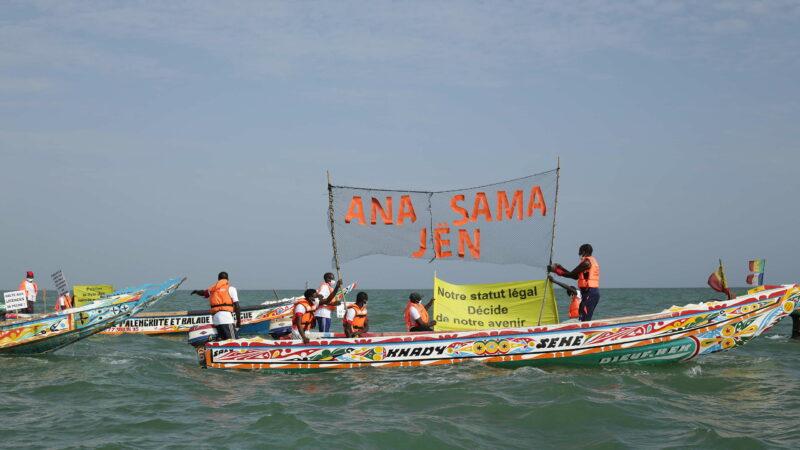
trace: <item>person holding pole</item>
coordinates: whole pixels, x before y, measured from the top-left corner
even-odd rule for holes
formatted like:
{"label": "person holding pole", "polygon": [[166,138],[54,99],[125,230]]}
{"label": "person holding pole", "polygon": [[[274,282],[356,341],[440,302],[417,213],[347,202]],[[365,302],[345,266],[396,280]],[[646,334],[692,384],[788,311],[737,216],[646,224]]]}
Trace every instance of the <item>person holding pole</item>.
{"label": "person holding pole", "polygon": [[436,299],[432,298],[424,307],[421,303],[421,296],[416,292],[412,292],[409,297],[409,301],[406,306],[404,314],[404,319],[408,332],[423,331],[433,331],[433,327],[436,323],[436,321],[430,319],[428,311]]}
{"label": "person holding pole", "polygon": [[323,305],[320,304],[320,298],[327,298],[330,294],[334,287],[334,273],[328,272],[323,275],[323,280],[316,292],[319,296],[315,298],[315,310],[314,314],[319,333],[320,332],[329,332],[331,323],[332,311],[336,310],[335,302],[333,299],[329,304]]}
{"label": "person holding pole", "polygon": [[593,247],[589,244],[583,244],[579,248],[580,263],[571,271],[567,271],[564,267],[557,263],[547,267],[548,271],[556,274],[556,275],[577,280],[578,288],[580,289],[581,301],[579,311],[579,321],[591,321],[593,313],[600,299],[599,285],[600,277],[600,265],[593,256]]}
{"label": "person holding pole", "polygon": [[315,300],[319,297],[319,305],[323,306],[329,303],[336,295],[341,285],[341,279],[337,281],[333,290],[327,298],[322,298],[315,289],[306,289],[303,296],[293,305],[292,320],[292,338],[302,340],[305,345],[309,342],[307,332],[311,330],[315,322]]}

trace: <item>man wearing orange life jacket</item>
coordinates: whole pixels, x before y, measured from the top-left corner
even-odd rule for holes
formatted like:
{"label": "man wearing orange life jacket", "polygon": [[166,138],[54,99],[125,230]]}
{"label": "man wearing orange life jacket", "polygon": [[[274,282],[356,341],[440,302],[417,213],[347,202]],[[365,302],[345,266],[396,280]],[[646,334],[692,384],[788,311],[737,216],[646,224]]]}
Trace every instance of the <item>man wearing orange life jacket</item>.
{"label": "man wearing orange life jacket", "polygon": [[[331,323],[332,312],[336,310],[335,302],[332,302],[326,305],[320,305],[319,296],[314,300],[315,310],[314,314],[319,333],[320,332],[329,332]],[[316,293],[322,298],[327,298],[330,294],[334,287],[334,275],[329,272],[323,275],[323,280]]]}
{"label": "man wearing orange life jacket", "polygon": [[341,285],[341,280],[338,280],[329,296],[325,299],[313,289],[307,289],[304,293],[303,297],[296,301],[293,308],[292,325],[292,335],[293,339],[302,339],[303,343],[307,344],[309,340],[307,333],[312,329],[315,321],[315,300],[319,300],[319,305],[322,306],[329,304],[336,295]]}
{"label": "man wearing orange life jacket", "polygon": [[406,306],[404,314],[404,318],[407,330],[411,332],[414,331],[433,331],[433,327],[437,322],[434,320],[430,320],[428,311],[436,298],[432,298],[425,307],[421,303],[421,295],[415,292],[412,292],[409,297],[409,301]]}
{"label": "man wearing orange life jacket", "polygon": [[210,312],[212,316],[212,323],[217,332],[217,339],[222,340],[233,339],[237,338],[236,329],[241,326],[241,321],[240,308],[238,298],[238,292],[236,288],[230,285],[227,272],[220,272],[218,275],[218,281],[206,290],[195,290],[190,293],[193,295],[199,295],[209,299],[209,303],[211,308]]}
{"label": "man wearing orange life jacket", "polygon": [[67,309],[72,308],[72,301],[71,296],[69,292],[59,296],[56,302],[55,311],[61,311]]}
{"label": "man wearing orange life jacket", "polygon": [[596,259],[592,256],[593,252],[593,247],[589,244],[582,244],[579,249],[579,254],[581,261],[572,271],[568,271],[558,263],[548,267],[548,271],[560,276],[569,278],[576,279],[580,291],[581,299],[579,311],[579,321],[588,321],[592,319],[593,313],[600,299],[599,285],[600,277],[600,266]]}
{"label": "man wearing orange life jacket", "polygon": [[34,280],[34,274],[31,270],[26,272],[26,277],[20,284],[18,290],[23,291],[25,295],[27,302],[27,308],[23,311],[28,314],[34,314],[34,305],[37,298],[38,292],[38,284]]}
{"label": "man wearing orange life jacket", "polygon": [[360,337],[369,330],[367,310],[366,305],[368,301],[368,296],[366,292],[359,292],[356,297],[356,302],[347,306],[347,308],[343,322],[344,330],[346,337]]}

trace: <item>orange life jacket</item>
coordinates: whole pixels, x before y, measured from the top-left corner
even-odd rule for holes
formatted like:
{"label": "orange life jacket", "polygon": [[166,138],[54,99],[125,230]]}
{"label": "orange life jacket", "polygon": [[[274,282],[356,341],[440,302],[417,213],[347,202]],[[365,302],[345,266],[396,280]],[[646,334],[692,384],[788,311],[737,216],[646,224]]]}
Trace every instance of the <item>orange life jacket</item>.
{"label": "orange life jacket", "polygon": [[[28,294],[27,290],[25,284],[26,286],[27,278],[20,283],[19,288],[18,290],[22,291],[26,294],[25,295],[27,301]],[[33,286],[35,295],[39,296],[38,295],[38,284],[34,281],[30,281]]]}
{"label": "orange life jacket", "polygon": [[579,309],[581,301],[580,297],[578,295],[574,295],[576,296],[573,296],[569,307],[569,318],[574,319],[579,317]]}
{"label": "orange life jacket", "polygon": [[361,308],[357,304],[353,303],[353,304],[347,306],[347,309],[355,309],[355,316],[352,321],[348,322],[346,313],[343,323],[349,323],[354,331],[364,331],[365,325],[367,318],[367,307]]}
{"label": "orange life jacket", "polygon": [[[321,293],[322,288],[326,286],[328,287],[328,294],[323,298],[327,298],[333,290],[335,288],[328,283],[323,281],[318,288],[317,291],[318,294]],[[336,298],[331,300],[331,303],[324,305],[323,308],[334,312],[337,308],[336,304],[337,302]]]}
{"label": "orange life jacket", "polygon": [[60,311],[64,309],[68,309],[72,307],[70,296],[69,294],[64,294],[66,295],[59,296],[57,302],[56,301],[55,311]]}
{"label": "orange life jacket", "polygon": [[221,311],[234,312],[234,303],[229,293],[229,283],[227,279],[223,279],[208,288],[209,296],[209,300],[211,308],[211,314],[213,315]]}
{"label": "orange life jacket", "polygon": [[588,260],[591,264],[590,268],[581,273],[578,278],[578,287],[582,289],[591,288],[599,288],[600,274],[600,267],[596,259],[592,256],[587,256],[582,258],[582,262]]}
{"label": "orange life jacket", "polygon": [[429,318],[428,313],[424,306],[419,303],[414,303],[409,301],[407,305],[405,310],[404,317],[406,324],[407,330],[411,331],[411,328],[418,326],[417,321],[411,318],[411,309],[414,308],[418,311],[420,316],[420,320],[424,323],[429,323]]}
{"label": "orange life jacket", "polygon": [[300,322],[302,327],[304,331],[311,329],[313,325],[315,319],[314,314],[314,309],[313,304],[306,299],[305,298],[301,298],[294,303],[292,310],[293,318],[292,323],[293,328],[297,328],[296,327],[294,320],[295,313],[294,312],[297,306],[300,305],[304,306],[306,310],[303,314]]}

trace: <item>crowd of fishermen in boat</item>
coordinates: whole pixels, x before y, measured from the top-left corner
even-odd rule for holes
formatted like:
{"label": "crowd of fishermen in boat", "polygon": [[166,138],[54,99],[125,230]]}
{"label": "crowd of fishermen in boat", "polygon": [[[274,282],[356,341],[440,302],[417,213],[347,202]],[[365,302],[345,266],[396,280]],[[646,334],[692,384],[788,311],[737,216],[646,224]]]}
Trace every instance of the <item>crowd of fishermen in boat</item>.
{"label": "crowd of fishermen in boat", "polygon": [[[292,337],[307,343],[309,339],[309,333],[316,327],[321,334],[330,332],[331,318],[339,303],[337,296],[341,288],[342,280],[334,281],[333,273],[325,273],[318,289],[307,289],[302,296],[296,300],[292,308]],[[213,325],[217,332],[218,339],[223,340],[237,338],[236,329],[241,327],[241,311],[236,288],[230,285],[228,272],[220,272],[216,283],[204,290],[193,290],[190,294],[202,296],[209,299]],[[346,305],[343,322],[343,329],[346,337],[358,337],[369,331],[369,324],[367,306],[368,294],[362,291],[357,293],[355,302]],[[430,319],[429,311],[434,301],[433,297],[425,306],[421,304],[422,297],[417,292],[411,292],[404,314],[407,331],[432,331],[436,321]]]}
{"label": "crowd of fishermen in boat", "polygon": [[[342,285],[342,279],[334,281],[334,276],[331,272],[323,274],[323,281],[317,289],[306,289],[302,297],[296,300],[292,308],[292,337],[301,340],[305,343],[309,343],[309,333],[316,327],[320,333],[330,333],[332,314],[340,303],[337,297]],[[600,267],[593,255],[593,247],[587,243],[579,247],[580,263],[570,272],[558,263],[548,266],[548,272],[564,277],[577,280],[577,288],[557,281],[549,277],[551,281],[567,290],[576,301],[576,314],[580,321],[590,321],[600,298],[599,287]],[[191,294],[208,298],[211,309],[212,323],[216,330],[218,339],[223,340],[237,338],[236,329],[241,327],[240,308],[236,288],[230,285],[227,272],[220,272],[216,283],[205,290],[194,290]],[[369,331],[369,324],[367,308],[368,294],[362,291],[357,293],[355,303],[346,304],[343,322],[343,330],[346,337],[360,337]],[[411,292],[404,310],[404,321],[408,332],[432,331],[436,321],[431,319],[429,311],[436,298],[431,298],[427,304],[422,306],[420,293]]]}

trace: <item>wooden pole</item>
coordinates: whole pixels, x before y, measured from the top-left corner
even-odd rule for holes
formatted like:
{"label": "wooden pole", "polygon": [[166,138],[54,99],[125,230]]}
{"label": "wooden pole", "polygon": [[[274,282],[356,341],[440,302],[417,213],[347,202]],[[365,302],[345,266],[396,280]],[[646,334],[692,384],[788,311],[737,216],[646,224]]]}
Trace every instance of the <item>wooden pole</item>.
{"label": "wooden pole", "polygon": [[329,200],[329,214],[330,228],[332,243],[334,263],[337,274],[337,280],[341,280],[341,272],[336,241],[335,230],[335,221],[333,201],[333,187],[331,183],[331,177],[330,172],[327,172],[327,176]]}
{"label": "wooden pole", "polygon": [[[342,284],[342,279],[335,233],[335,215],[333,203],[334,198],[333,189],[330,172],[326,170],[327,177],[329,200],[329,215],[331,239],[332,241],[333,256],[338,282]],[[341,303],[345,309],[345,315],[347,306],[344,295],[342,295]],[[337,307],[337,318],[338,316],[338,305]]]}
{"label": "wooden pole", "polygon": [[[556,216],[557,212],[559,188],[560,174],[560,155],[557,159],[556,182],[555,195],[553,213],[551,240],[549,254],[549,260],[548,267],[552,265],[553,257],[556,226]],[[549,289],[552,289],[551,283],[547,280],[547,276],[549,276],[549,270],[546,271],[545,286],[545,290],[544,295],[540,309],[537,326],[541,324],[542,315],[545,303],[547,299],[547,294]]]}

